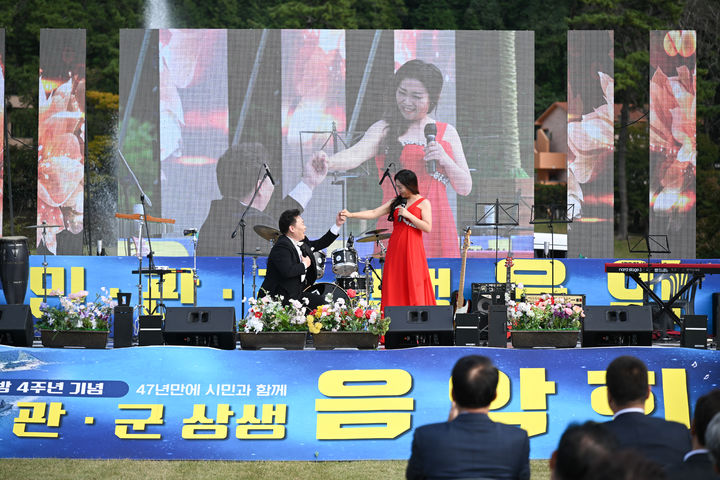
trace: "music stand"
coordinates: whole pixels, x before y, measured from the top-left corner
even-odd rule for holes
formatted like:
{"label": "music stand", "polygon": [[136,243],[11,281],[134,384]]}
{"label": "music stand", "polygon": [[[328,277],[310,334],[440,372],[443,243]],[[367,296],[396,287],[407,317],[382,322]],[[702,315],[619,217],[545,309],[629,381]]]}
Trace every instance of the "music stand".
{"label": "music stand", "polygon": [[[651,257],[653,253],[670,254],[668,236],[664,234],[653,235],[648,234],[641,238],[633,245],[631,243],[629,237],[626,238],[628,245],[629,253],[643,253],[647,254],[647,264],[646,264],[648,279],[650,279],[650,271]],[[647,304],[649,303],[647,290],[643,289],[643,304]],[[662,310],[658,313],[658,317],[662,316],[663,312]],[[644,243],[644,247],[640,244]],[[628,278],[626,275],[626,283]]]}
{"label": "music stand", "polygon": [[[476,203],[476,215],[475,226],[493,227],[495,232],[495,264],[497,269],[498,259],[499,231],[500,226],[514,227],[519,225],[519,203],[501,203],[497,197],[495,203]],[[495,276],[496,292],[499,287],[496,274]]]}
{"label": "music stand", "polygon": [[[530,224],[547,224],[551,234],[551,294],[554,298],[554,224],[568,224],[573,222],[574,214],[574,204],[560,205],[532,205],[531,212]],[[560,218],[555,218],[555,212],[561,212],[564,206],[564,215]],[[540,212],[547,213],[547,217],[536,214]]]}

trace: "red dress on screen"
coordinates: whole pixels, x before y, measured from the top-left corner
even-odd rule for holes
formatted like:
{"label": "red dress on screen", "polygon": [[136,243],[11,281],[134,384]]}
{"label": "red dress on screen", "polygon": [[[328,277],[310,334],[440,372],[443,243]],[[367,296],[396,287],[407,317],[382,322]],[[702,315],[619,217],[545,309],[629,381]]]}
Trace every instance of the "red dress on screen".
{"label": "red dress on screen", "polygon": [[[429,200],[433,209],[433,230],[423,238],[426,255],[431,258],[440,257],[460,258],[458,237],[454,214],[449,204],[445,184],[429,175],[426,170],[424,156],[424,145],[414,144],[405,144],[399,159],[400,168],[412,170],[417,175],[419,192]],[[437,133],[436,140],[450,157],[454,159],[454,155],[450,144],[443,137],[447,127],[447,123],[437,122]],[[383,196],[383,204],[396,196],[390,181],[385,181],[382,186]],[[385,170],[386,159],[384,154],[376,156],[379,179]],[[376,224],[378,229],[384,228],[389,229],[391,226],[386,217],[381,217]],[[444,169],[438,165],[438,170],[441,174],[445,174]]]}
{"label": "red dress on screen", "polygon": [[[388,245],[386,259],[383,271],[381,302],[382,309],[389,306],[435,305],[434,289],[430,278],[427,260],[423,243],[423,232],[408,221],[396,217],[393,222],[393,229]],[[425,199],[421,197],[406,208],[410,213],[421,219],[423,215],[418,205]]]}

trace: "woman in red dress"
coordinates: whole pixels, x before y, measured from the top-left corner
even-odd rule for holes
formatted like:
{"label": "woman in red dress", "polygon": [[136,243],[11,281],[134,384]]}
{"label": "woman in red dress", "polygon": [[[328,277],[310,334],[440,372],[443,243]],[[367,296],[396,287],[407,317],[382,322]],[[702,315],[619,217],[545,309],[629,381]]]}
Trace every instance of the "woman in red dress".
{"label": "woman in red dress", "polygon": [[[424,237],[425,249],[429,257],[459,257],[459,242],[454,214],[448,200],[446,189],[449,184],[458,195],[467,196],[472,188],[472,181],[458,133],[452,125],[434,120],[429,114],[436,108],[443,84],[443,75],[436,66],[416,59],[405,63],[395,74],[391,88],[394,101],[388,103],[388,109],[381,120],[371,125],[361,140],[351,147],[328,158],[328,169],[342,172],[354,168],[371,159],[375,159],[379,178],[391,163],[416,172],[420,189],[435,208],[438,222],[432,232]],[[383,203],[390,201],[395,196],[392,187],[386,181],[383,185]],[[425,127],[435,123],[437,131],[434,140],[427,138]],[[378,219],[377,228],[389,228],[390,224],[384,218]],[[325,152],[317,152],[317,157],[326,156]]]}
{"label": "woman in red dress", "polygon": [[405,169],[399,171],[395,176],[396,185],[398,196],[375,209],[357,212],[341,211],[340,214],[349,218],[374,219],[385,216],[392,222],[393,228],[387,251],[382,280],[381,307],[384,312],[385,306],[435,305],[434,288],[430,279],[426,255],[423,243],[423,232],[428,233],[432,231],[432,210],[430,202],[419,194],[417,177],[414,172]]}

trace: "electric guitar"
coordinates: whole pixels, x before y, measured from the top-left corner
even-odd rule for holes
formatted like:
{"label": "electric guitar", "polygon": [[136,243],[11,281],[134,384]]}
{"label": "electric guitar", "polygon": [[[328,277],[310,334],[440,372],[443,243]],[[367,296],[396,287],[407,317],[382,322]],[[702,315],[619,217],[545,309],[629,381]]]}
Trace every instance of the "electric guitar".
{"label": "electric guitar", "polygon": [[471,231],[468,226],[465,231],[464,239],[461,254],[461,270],[458,290],[457,292],[456,300],[453,304],[454,310],[454,315],[461,313],[468,313],[470,308],[470,301],[465,301],[463,294],[466,267],[467,251],[469,247]]}
{"label": "electric guitar", "polygon": [[506,280],[505,291],[511,300],[516,300],[512,297],[511,284],[511,271],[513,264],[513,258],[509,256],[505,259],[506,275]]}

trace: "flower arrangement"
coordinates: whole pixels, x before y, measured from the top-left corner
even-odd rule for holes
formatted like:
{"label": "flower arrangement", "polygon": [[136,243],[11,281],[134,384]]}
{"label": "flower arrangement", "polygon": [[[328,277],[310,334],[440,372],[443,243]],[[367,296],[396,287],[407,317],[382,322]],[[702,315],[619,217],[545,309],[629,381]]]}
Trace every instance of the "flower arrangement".
{"label": "flower arrangement", "polygon": [[509,328],[513,330],[577,330],[581,328],[580,319],[585,316],[581,306],[572,304],[561,297],[556,298],[546,293],[534,302],[527,302],[523,294],[520,302],[509,300],[507,306]]}
{"label": "flower arrangement", "polygon": [[252,298],[246,299],[251,306],[246,317],[240,321],[239,326],[245,333],[274,332],[301,331],[307,330],[307,322],[304,312],[305,304],[297,300],[291,299],[288,304],[283,304],[284,296],[279,296],[275,297],[268,295],[258,299]]}
{"label": "flower arrangement", "polygon": [[328,295],[325,300],[329,303],[310,312],[307,316],[307,323],[310,333],[317,334],[323,330],[335,332],[341,331],[356,332],[367,332],[377,335],[384,335],[389,328],[390,318],[382,316],[379,310],[371,306],[366,299],[360,299],[354,289],[347,289],[349,299],[347,303],[344,298],[338,298],[333,302],[332,296]]}
{"label": "flower arrangement", "polygon": [[108,290],[102,286],[102,295],[97,293],[95,301],[86,303],[88,291],[81,291],[65,296],[54,290],[50,294],[59,296],[59,305],[53,306],[43,302],[40,306],[41,317],[36,323],[36,328],[57,331],[81,330],[96,331],[109,331],[114,307],[118,304],[109,297]]}

